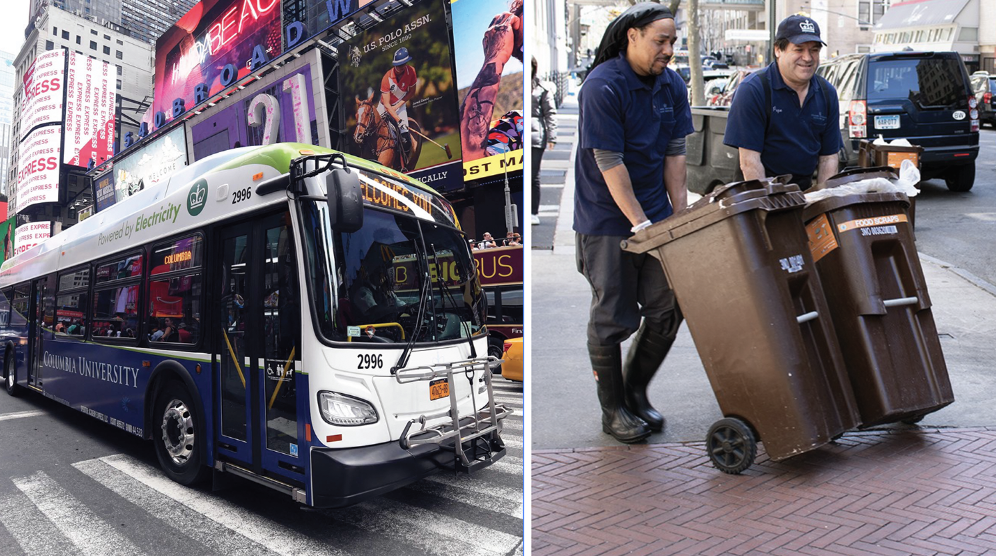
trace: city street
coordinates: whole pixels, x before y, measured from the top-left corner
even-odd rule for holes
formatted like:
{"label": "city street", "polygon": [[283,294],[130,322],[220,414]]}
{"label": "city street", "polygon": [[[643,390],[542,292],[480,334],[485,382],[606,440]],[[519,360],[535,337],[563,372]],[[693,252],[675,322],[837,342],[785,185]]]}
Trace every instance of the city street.
{"label": "city street", "polygon": [[516,410],[505,422],[506,458],[473,476],[438,474],[391,493],[342,510],[313,510],[302,507],[283,494],[234,478],[231,487],[213,493],[210,485],[189,489],[171,481],[161,472],[150,444],[39,395],[25,392],[16,399],[0,393],[0,551],[7,555],[143,554],[294,555],[310,554],[397,555],[424,554],[511,555],[523,553],[523,451],[522,384],[495,377],[496,398]]}
{"label": "city street", "polygon": [[533,227],[532,315],[533,349],[532,493],[532,546],[535,554],[605,553],[749,553],[942,554],[981,553],[996,545],[995,469],[990,453],[996,427],[996,410],[991,401],[996,382],[990,367],[996,352],[991,340],[996,330],[996,273],[988,243],[996,218],[996,130],[984,129],[975,185],[971,193],[950,193],[941,181],[926,183],[916,206],[917,244],[956,401],[915,426],[898,424],[845,434],[842,439],[801,456],[773,464],[764,454],[762,441],[757,462],[741,476],[723,475],[710,464],[703,441],[710,425],[722,416],[686,324],[650,388],[650,398],[668,420],[665,430],[642,444],[625,447],[600,431],[600,414],[584,340],[590,291],[574,262],[572,150],[577,119],[576,97],[569,97],[559,114],[561,143],[544,157],[541,225]]}

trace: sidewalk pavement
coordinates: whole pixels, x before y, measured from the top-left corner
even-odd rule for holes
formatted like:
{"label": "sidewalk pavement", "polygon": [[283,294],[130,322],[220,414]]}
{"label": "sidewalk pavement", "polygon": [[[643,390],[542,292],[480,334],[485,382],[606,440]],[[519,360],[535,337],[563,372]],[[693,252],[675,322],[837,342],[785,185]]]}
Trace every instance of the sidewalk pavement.
{"label": "sidewalk pavement", "polygon": [[[650,388],[650,398],[668,420],[666,429],[641,445],[624,447],[601,432],[600,414],[584,342],[590,290],[574,263],[572,152],[564,173],[559,205],[550,242],[533,242],[531,279],[532,299],[531,343],[534,347],[531,358],[533,554],[665,553],[669,554],[818,553],[865,554],[996,553],[996,403],[996,373],[991,373],[996,333],[996,288],[940,260],[920,254],[956,402],[926,417],[918,427],[897,424],[847,434],[838,442],[776,464],[767,459],[760,444],[757,462],[741,476],[724,475],[710,465],[703,441],[710,425],[722,417],[686,325]],[[567,97],[564,114],[576,113],[576,97]]]}

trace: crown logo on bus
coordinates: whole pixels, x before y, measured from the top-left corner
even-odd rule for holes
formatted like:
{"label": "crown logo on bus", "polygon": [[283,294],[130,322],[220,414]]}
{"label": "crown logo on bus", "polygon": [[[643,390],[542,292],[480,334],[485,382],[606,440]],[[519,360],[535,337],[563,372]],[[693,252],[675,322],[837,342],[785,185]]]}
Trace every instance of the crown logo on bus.
{"label": "crown logo on bus", "polygon": [[203,209],[206,203],[208,189],[206,180],[202,179],[198,179],[193,185],[189,191],[187,205],[188,213],[192,216],[197,216]]}
{"label": "crown logo on bus", "polygon": [[813,22],[809,21],[803,21],[800,25],[801,31],[805,33],[815,33],[815,26]]}

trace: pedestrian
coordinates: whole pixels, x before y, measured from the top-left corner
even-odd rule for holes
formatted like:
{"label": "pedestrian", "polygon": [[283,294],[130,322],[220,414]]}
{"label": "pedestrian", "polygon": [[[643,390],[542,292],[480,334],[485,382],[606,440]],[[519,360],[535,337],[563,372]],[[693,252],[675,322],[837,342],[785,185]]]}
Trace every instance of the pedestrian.
{"label": "pedestrian", "polygon": [[839,128],[839,105],[836,91],[828,81],[816,74],[821,49],[825,45],[820,36],[820,29],[813,19],[793,14],[778,25],[774,46],[775,62],[745,79],[736,90],[727,122],[724,144],[739,149],[740,166],[746,180],[790,174],[794,183],[804,190],[810,187],[814,170],[817,174],[817,183],[823,183],[838,171],[838,154],[843,146]]}
{"label": "pedestrian", "polygon": [[[682,317],[661,265],[653,256],[627,253],[620,248],[620,241],[673,214],[673,207],[681,209],[687,205],[685,153],[685,138],[693,129],[686,88],[679,74],[667,68],[677,36],[673,14],[661,4],[641,3],[629,8],[608,26],[579,95],[579,145],[576,160],[576,190],[574,210],[578,269],[590,283],[592,296],[587,333],[587,343],[602,411],[602,430],[623,443],[637,442],[664,428],[665,420],[648,402],[647,387],[674,342]],[[636,331],[637,335],[622,367],[620,344]]]}
{"label": "pedestrian", "polygon": [[492,236],[489,232],[484,232],[482,240],[480,243],[479,248],[482,249],[493,248],[497,246]]}
{"label": "pedestrian", "polygon": [[531,225],[537,225],[541,223],[538,215],[541,191],[539,175],[540,171],[540,164],[546,148],[553,149],[556,142],[557,130],[557,124],[555,119],[556,111],[555,104],[549,90],[542,85],[537,76],[538,68],[537,60],[534,56],[531,61],[532,67],[531,112],[532,164],[532,176]]}

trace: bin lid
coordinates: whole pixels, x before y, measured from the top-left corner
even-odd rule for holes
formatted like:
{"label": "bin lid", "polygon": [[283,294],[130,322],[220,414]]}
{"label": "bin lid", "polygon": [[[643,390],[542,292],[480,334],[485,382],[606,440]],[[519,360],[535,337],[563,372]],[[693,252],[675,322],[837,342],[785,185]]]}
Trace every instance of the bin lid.
{"label": "bin lid", "polygon": [[[856,204],[875,203],[901,203],[905,208],[910,206],[909,198],[904,193],[894,192],[850,194],[829,197],[808,205],[803,211],[803,220],[807,223],[823,214]],[[810,191],[814,191],[835,188],[846,184],[869,179],[882,178],[891,180],[898,179],[898,175],[894,169],[886,166],[879,167],[858,168],[842,172],[833,176],[823,183],[813,187]]]}
{"label": "bin lid", "polygon": [[757,210],[776,212],[785,210],[800,209],[805,206],[805,197],[796,184],[788,183],[790,176],[735,182],[718,187],[698,201],[662,221],[645,228],[622,242],[622,248],[628,252],[645,253],[725,219],[748,211]]}

